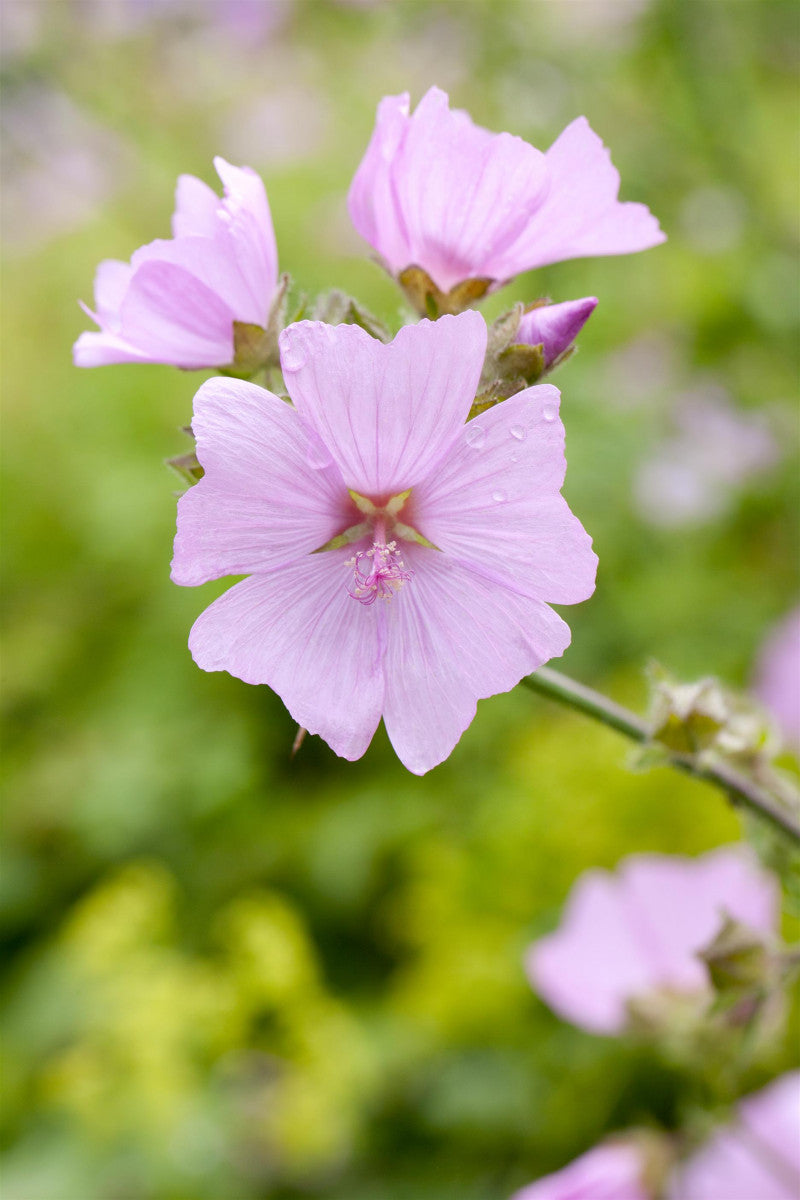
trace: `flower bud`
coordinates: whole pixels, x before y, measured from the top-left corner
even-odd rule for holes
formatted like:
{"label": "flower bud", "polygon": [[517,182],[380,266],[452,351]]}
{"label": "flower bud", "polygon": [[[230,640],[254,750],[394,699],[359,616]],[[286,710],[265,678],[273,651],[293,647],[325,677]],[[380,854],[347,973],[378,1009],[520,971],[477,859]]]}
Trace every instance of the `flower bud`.
{"label": "flower bud", "polygon": [[517,331],[515,342],[531,346],[542,345],[545,372],[550,370],[566,357],[573,347],[573,343],[593,312],[598,302],[594,296],[555,304],[536,305],[524,312]]}

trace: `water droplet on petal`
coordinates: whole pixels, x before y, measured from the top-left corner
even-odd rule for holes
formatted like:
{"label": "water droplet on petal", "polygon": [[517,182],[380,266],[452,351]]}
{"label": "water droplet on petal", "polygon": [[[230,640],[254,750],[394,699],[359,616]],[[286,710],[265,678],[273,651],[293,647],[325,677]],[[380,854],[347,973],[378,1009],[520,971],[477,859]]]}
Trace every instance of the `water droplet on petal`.
{"label": "water droplet on petal", "polygon": [[505,492],[499,489],[492,492],[492,500],[497,503],[503,503],[507,500],[507,496]]}
{"label": "water droplet on petal", "polygon": [[542,417],[544,421],[551,422],[555,420],[558,414],[558,410],[557,406],[551,403],[546,403],[542,409]]}
{"label": "water droplet on petal", "polygon": [[284,346],[281,356],[281,366],[284,371],[293,372],[299,371],[306,364],[306,357],[301,347],[297,343],[290,342]]}
{"label": "water droplet on petal", "polygon": [[526,433],[524,428],[519,425],[515,425],[510,428],[510,435],[515,439],[519,441],[524,440]]}
{"label": "water droplet on petal", "polygon": [[473,421],[467,424],[464,435],[465,440],[467,445],[473,449],[480,450],[484,445],[486,438],[486,431],[482,426]]}

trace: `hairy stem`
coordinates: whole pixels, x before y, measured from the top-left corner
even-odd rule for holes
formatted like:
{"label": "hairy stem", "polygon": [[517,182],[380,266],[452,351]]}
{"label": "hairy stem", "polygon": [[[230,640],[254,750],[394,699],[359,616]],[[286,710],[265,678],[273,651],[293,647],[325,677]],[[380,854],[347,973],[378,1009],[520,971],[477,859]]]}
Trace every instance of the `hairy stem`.
{"label": "hairy stem", "polygon": [[[552,669],[544,667],[521,681],[526,687],[552,700],[579,711],[637,743],[645,743],[650,740],[650,729],[642,718],[596,691]],[[768,793],[749,778],[723,763],[701,763],[694,757],[665,750],[667,764],[687,774],[711,784],[722,790],[734,805],[745,806],[800,845],[800,823]]]}

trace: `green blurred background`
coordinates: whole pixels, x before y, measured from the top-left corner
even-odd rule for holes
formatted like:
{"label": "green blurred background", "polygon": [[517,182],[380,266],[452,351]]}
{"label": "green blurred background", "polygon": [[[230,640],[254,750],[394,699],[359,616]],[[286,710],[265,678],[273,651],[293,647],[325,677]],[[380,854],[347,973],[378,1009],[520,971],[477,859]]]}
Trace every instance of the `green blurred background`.
{"label": "green blurred background", "polygon": [[[709,672],[746,686],[768,627],[797,601],[797,475],[796,6],[772,0],[560,0],[263,4],[237,0],[3,0],[4,347],[6,788],[2,929],[5,946],[4,1181],[6,1200],[246,1200],[316,1196],[340,1200],[497,1200],[627,1124],[674,1127],[695,1092],[692,1073],[641,1045],[587,1036],[558,1021],[528,989],[520,959],[531,938],[554,927],[566,893],[581,870],[641,850],[696,853],[740,834],[719,794],[665,771],[630,775],[617,738],[522,691],[486,701],[448,762],[420,780],[399,766],[381,730],[362,762],[346,765],[312,737],[292,762],[293,722],[272,692],[196,669],[185,646],[192,620],[225,585],[183,590],[168,582],[176,488],[163,460],[187,448],[180,432],[201,377],[154,366],[74,370],[70,357],[97,263],[167,234],[176,175],[191,171],[212,183],[215,152],[264,175],[283,265],[301,292],[344,287],[396,327],[403,319],[394,285],[369,260],[348,223],[344,199],[383,94],[440,85],[481,124],[519,134],[543,148],[582,112],[611,148],[626,198],[647,202],[670,236],[665,246],[635,256],[564,263],[520,279],[485,306],[491,318],[516,298],[599,296],[578,353],[560,372],[569,466],[565,495],[594,537],[601,563],[596,596],[565,614],[574,632],[564,669],[637,706],[645,703],[641,666],[653,657],[685,677]],[[781,1041],[736,1086],[754,1087],[792,1061]]]}

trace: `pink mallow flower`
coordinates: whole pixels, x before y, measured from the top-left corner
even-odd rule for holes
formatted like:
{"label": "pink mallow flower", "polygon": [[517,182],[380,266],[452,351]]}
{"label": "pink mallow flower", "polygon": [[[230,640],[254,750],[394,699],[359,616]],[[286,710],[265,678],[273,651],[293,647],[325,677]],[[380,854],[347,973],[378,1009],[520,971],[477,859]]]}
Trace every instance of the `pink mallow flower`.
{"label": "pink mallow flower", "polygon": [[777,923],[778,893],[774,879],[758,867],[746,849],[730,845],[695,858],[649,854],[634,855],[624,860],[614,874],[597,868],[583,873],[571,892],[560,929],[532,944],[527,956],[527,972],[534,988],[560,1016],[593,1033],[618,1034],[628,1025],[628,1004],[664,992],[706,995],[710,988],[706,966],[696,955],[717,936],[726,914],[758,932],[773,933]]}
{"label": "pink mallow flower", "polygon": [[405,327],[387,346],[355,326],[302,321],[281,333],[281,363],[293,407],[257,386],[229,379],[210,379],[197,393],[192,424],[205,477],[180,500],[172,579],[190,586],[228,574],[249,574],[202,613],[189,636],[192,655],[203,670],[225,670],[251,684],[267,684],[280,694],[295,720],[349,760],[363,755],[382,716],[399,759],[413,772],[422,774],[447,757],[474,716],[478,699],[509,690],[526,674],[565,650],[570,630],[547,604],[580,602],[593,592],[596,562],[588,536],[559,493],[565,474],[564,431],[558,416],[559,392],[548,384],[527,389],[465,424],[478,385],[487,342],[486,324],[478,312]]}
{"label": "pink mallow flower", "polygon": [[102,332],[84,332],[74,345],[75,365],[86,367],[132,361],[170,364],[184,369],[228,366],[234,359],[234,321],[266,326],[278,279],[277,251],[271,217],[263,182],[250,167],[234,167],[218,156],[213,162],[225,189],[222,200],[208,185],[191,175],[180,176],[176,191],[176,208],[172,221],[174,238],[156,240],[135,251],[130,264],[113,259],[101,262],[95,277],[95,312],[83,306]]}
{"label": "pink mallow flower", "polygon": [[644,1166],[641,1153],[634,1144],[621,1140],[601,1144],[578,1158],[560,1171],[542,1178],[517,1192],[510,1200],[649,1200],[650,1193],[642,1181]]}
{"label": "pink mallow flower", "polygon": [[790,613],[771,631],[761,652],[756,670],[755,693],[772,715],[787,745],[797,750],[800,746],[800,607]]}
{"label": "pink mallow flower", "polygon": [[408,94],[385,97],[378,105],[376,127],[349,191],[349,211],[355,228],[381,257],[394,275],[413,265],[423,268],[443,293],[469,278],[486,278],[500,283],[523,271],[562,260],[588,256],[622,254],[645,249],[666,240],[657,221],[643,204],[617,202],[620,179],[602,142],[582,116],[571,123],[545,154],[510,133],[493,134],[473,123],[467,112],[449,109],[448,94],[433,86],[410,115]]}
{"label": "pink mallow flower", "polygon": [[668,1200],[796,1200],[800,1195],[800,1071],[783,1075],[759,1092],[740,1102],[734,1121],[715,1134],[674,1176],[667,1193]]}
{"label": "pink mallow flower", "polygon": [[577,300],[537,306],[524,313],[514,338],[515,343],[531,345],[542,345],[545,371],[551,368],[561,356],[568,351],[590,317],[598,302],[594,296]]}

